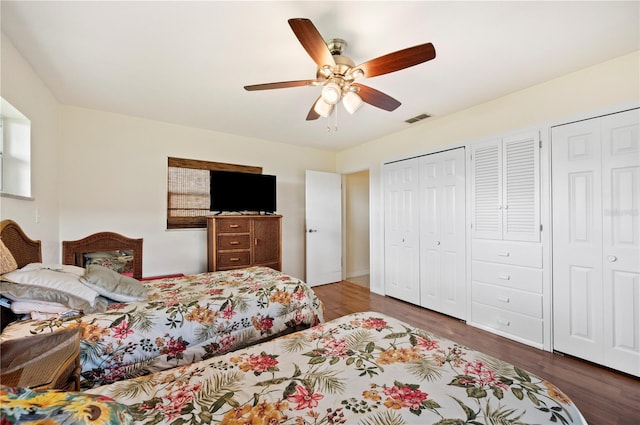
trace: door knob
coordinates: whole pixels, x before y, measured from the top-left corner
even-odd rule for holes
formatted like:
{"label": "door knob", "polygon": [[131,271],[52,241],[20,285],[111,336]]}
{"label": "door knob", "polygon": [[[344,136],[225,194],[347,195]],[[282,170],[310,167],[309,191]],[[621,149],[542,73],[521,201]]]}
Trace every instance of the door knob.
{"label": "door knob", "polygon": [[611,262],[615,262],[617,261],[617,257],[615,256],[611,256],[613,255],[609,256],[608,255],[608,260]]}

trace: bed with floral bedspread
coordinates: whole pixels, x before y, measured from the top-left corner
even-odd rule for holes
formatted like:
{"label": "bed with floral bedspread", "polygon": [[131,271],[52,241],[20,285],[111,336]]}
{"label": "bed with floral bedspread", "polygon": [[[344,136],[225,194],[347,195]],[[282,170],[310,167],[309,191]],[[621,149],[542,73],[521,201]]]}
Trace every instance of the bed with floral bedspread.
{"label": "bed with floral bedspread", "polygon": [[81,345],[81,384],[84,389],[187,364],[214,356],[279,335],[318,324],[323,320],[322,304],[310,287],[298,279],[266,267],[252,267],[245,269],[206,273],[189,276],[161,279],[143,282],[148,289],[148,301],[110,304],[106,312],[75,317],[19,321],[8,326],[2,333],[2,340],[57,330],[64,327],[80,327],[84,330]]}
{"label": "bed with floral bedspread", "polygon": [[571,400],[555,385],[522,369],[379,313],[367,312],[353,314],[305,330],[204,361],[93,389],[87,392],[109,397],[126,406],[137,424],[254,424],[361,424],[531,424],[551,423],[566,424],[585,424],[583,417]]}

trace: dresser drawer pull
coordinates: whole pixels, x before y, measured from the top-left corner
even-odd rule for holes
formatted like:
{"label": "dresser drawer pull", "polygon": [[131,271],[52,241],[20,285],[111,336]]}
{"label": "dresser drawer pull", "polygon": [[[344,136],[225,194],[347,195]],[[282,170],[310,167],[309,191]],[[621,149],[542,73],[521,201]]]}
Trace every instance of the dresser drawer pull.
{"label": "dresser drawer pull", "polygon": [[231,245],[238,245],[241,243],[238,241],[232,241],[228,243]]}
{"label": "dresser drawer pull", "polygon": [[240,226],[237,224],[230,224],[229,227],[232,228],[237,228]]}
{"label": "dresser drawer pull", "polygon": [[228,260],[233,261],[238,261],[241,259],[237,257],[232,257]]}
{"label": "dresser drawer pull", "polygon": [[505,280],[510,280],[511,276],[507,274],[500,274],[499,277],[500,279]]}
{"label": "dresser drawer pull", "polygon": [[511,323],[507,320],[501,319],[497,319],[496,322],[498,325],[505,326],[509,326],[510,324]]}
{"label": "dresser drawer pull", "polygon": [[509,303],[510,302],[510,298],[508,297],[498,297],[498,301],[505,303]]}
{"label": "dresser drawer pull", "polygon": [[504,257],[508,257],[510,256],[510,252],[508,251],[500,251],[502,252],[498,252],[498,256]]}

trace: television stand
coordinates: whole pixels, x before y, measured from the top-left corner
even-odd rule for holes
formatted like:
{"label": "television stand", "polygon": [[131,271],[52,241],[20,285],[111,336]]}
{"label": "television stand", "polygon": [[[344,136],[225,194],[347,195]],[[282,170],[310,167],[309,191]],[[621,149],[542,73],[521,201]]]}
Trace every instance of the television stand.
{"label": "television stand", "polygon": [[233,214],[229,215],[207,216],[207,255],[208,271],[228,270],[256,266],[266,266],[280,271],[282,266],[281,239],[281,215],[264,215],[254,214],[250,215]]}

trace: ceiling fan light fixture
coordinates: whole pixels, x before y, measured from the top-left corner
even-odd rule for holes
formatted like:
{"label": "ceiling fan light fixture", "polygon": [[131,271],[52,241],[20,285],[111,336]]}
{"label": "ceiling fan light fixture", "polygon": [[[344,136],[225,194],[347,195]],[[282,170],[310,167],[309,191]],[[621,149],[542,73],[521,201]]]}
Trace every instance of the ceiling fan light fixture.
{"label": "ceiling fan light fixture", "polygon": [[322,100],[326,103],[330,105],[334,105],[341,99],[342,93],[340,86],[333,82],[329,82],[331,83],[326,84],[322,91]]}
{"label": "ceiling fan light fixture", "polygon": [[343,98],[343,104],[346,110],[351,114],[355,113],[362,105],[363,101],[361,97],[353,91],[347,92]]}
{"label": "ceiling fan light fixture", "polygon": [[322,97],[320,97],[315,104],[314,108],[315,112],[319,115],[323,117],[328,117],[332,111],[333,105],[329,104],[324,101]]}
{"label": "ceiling fan light fixture", "polygon": [[362,78],[364,76],[364,72],[362,69],[358,68],[354,70],[353,70],[351,74],[351,75],[353,78],[354,79]]}

